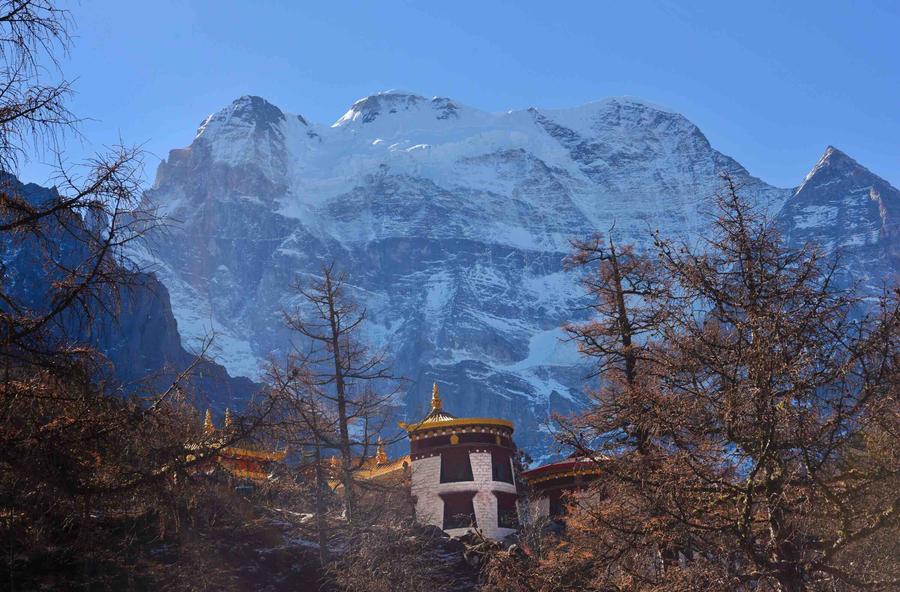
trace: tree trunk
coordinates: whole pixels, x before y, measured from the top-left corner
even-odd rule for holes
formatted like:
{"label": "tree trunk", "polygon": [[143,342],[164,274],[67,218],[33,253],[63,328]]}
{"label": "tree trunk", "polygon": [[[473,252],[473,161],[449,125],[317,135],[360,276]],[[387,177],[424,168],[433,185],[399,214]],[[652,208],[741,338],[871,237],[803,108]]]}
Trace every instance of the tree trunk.
{"label": "tree trunk", "polygon": [[317,437],[314,447],[315,477],[315,495],[316,523],[320,562],[324,565],[327,563],[329,554],[328,544],[327,527],[325,520],[326,512],[324,500],[324,488],[327,487],[327,482],[322,465],[321,447]]}
{"label": "tree trunk", "polygon": [[339,429],[339,441],[342,460],[342,479],[344,490],[344,506],[346,518],[349,523],[353,523],[355,502],[352,472],[352,452],[350,444],[347,411],[347,403],[346,388],[344,380],[340,342],[341,329],[338,325],[336,312],[333,286],[330,273],[325,273],[325,283],[329,312],[329,320],[331,331],[331,343],[334,365],[334,372]]}

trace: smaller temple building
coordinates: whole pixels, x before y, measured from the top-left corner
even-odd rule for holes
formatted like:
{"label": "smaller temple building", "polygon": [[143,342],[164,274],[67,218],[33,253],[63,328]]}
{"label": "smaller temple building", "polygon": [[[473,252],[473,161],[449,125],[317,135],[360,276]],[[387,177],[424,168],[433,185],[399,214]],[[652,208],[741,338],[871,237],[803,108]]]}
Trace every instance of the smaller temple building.
{"label": "smaller temple building", "polygon": [[210,439],[212,446],[221,446],[210,460],[201,464],[201,470],[211,473],[219,469],[225,470],[226,474],[238,480],[258,483],[271,479],[273,465],[285,458],[287,451],[270,450],[238,437],[235,432],[230,411],[226,408],[223,428],[219,429],[213,423],[211,411],[206,411],[203,428],[205,438]]}
{"label": "smaller temple building", "polygon": [[525,471],[520,476],[527,483],[530,493],[527,503],[527,520],[531,523],[544,519],[559,520],[565,518],[566,494],[584,489],[601,474],[601,468],[595,460],[579,455],[572,455],[570,457]]}
{"label": "smaller temple building", "polygon": [[[364,459],[357,459],[359,464],[353,471],[355,479],[379,484],[382,493],[407,486],[410,467],[410,456],[406,455],[395,459],[390,459],[383,443],[379,438],[375,455]],[[333,456],[329,460],[328,475],[328,485],[333,491],[342,492],[343,486],[341,479],[341,461],[339,457]]]}
{"label": "smaller temple building", "polygon": [[441,528],[452,535],[460,535],[475,527],[489,538],[499,539],[516,532],[518,525],[517,503],[518,492],[513,461],[516,450],[512,437],[514,429],[510,421],[491,418],[459,418],[444,410],[437,384],[433,385],[430,412],[417,423],[400,423],[407,433],[410,444],[411,488],[417,521]]}

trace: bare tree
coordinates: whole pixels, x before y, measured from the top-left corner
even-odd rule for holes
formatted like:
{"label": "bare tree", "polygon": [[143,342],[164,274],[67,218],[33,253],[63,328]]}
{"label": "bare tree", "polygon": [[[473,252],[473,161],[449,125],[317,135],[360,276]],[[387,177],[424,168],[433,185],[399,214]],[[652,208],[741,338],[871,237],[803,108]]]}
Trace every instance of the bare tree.
{"label": "bare tree", "polygon": [[332,493],[329,483],[329,458],[325,453],[336,447],[338,430],[335,413],[330,413],[325,401],[320,395],[310,370],[303,359],[292,353],[288,357],[283,366],[274,361],[269,364],[266,378],[275,407],[274,422],[275,430],[292,449],[301,452],[294,469],[301,483],[308,483],[311,476],[315,533],[318,545],[320,564],[325,565],[329,560],[329,521],[328,517],[329,499]]}
{"label": "bare tree", "polygon": [[[588,270],[582,277],[582,282],[591,300],[592,317],[588,322],[567,324],[564,329],[577,344],[581,353],[595,361],[593,374],[601,378],[600,389],[590,394],[595,406],[588,414],[561,421],[560,435],[565,443],[588,455],[593,454],[593,440],[597,438],[614,438],[617,444],[635,447],[645,453],[649,438],[641,417],[646,414],[646,402],[641,400],[640,391],[641,378],[652,353],[651,340],[659,337],[666,312],[664,304],[667,286],[654,261],[645,254],[638,253],[632,245],[618,246],[612,236],[613,229],[607,238],[597,235],[585,240],[572,241],[574,252],[566,261],[568,269],[584,268]],[[620,408],[631,408],[633,412],[627,415],[634,423],[613,425],[601,418],[623,418]]]}
{"label": "bare tree", "polygon": [[[386,426],[388,406],[396,393],[397,387],[381,352],[371,352],[361,337],[366,311],[359,310],[346,293],[347,275],[335,272],[333,264],[321,268],[321,275],[308,285],[298,282],[294,287],[301,300],[297,310],[284,314],[285,323],[301,337],[303,342],[295,350],[292,362],[296,375],[304,377],[305,400],[312,401],[305,407],[316,412],[308,416],[307,427],[316,432],[316,446],[336,451],[340,458],[338,470],[343,489],[344,510],[348,522],[353,523],[356,517],[356,488],[354,475],[372,455],[378,438]],[[327,415],[334,419],[322,422]]]}
{"label": "bare tree", "polygon": [[898,537],[898,458],[884,451],[897,449],[898,303],[896,291],[875,302],[834,287],[835,263],[828,263],[816,248],[788,249],[771,221],[739,196],[739,188],[726,177],[724,192],[716,198],[718,214],[702,248],[658,238],[657,275],[669,286],[658,339],[648,344],[650,349],[636,389],[641,405],[601,405],[587,415],[596,433],[639,424],[647,440],[642,452],[614,437],[599,440],[595,452],[605,471],[595,486],[606,496],[602,502],[588,491],[572,507],[566,545],[576,554],[594,559],[586,585],[599,589],[644,590],[885,590],[898,586],[900,573],[894,542]]}
{"label": "bare tree", "polygon": [[[70,14],[44,0],[0,0],[0,419],[0,528],[4,589],[64,588],[123,589],[153,579],[153,547],[177,531],[197,499],[231,499],[226,486],[218,494],[202,468],[224,448],[243,438],[266,416],[265,408],[256,409],[243,426],[249,430],[212,441],[200,431],[187,380],[196,364],[187,365],[164,390],[130,395],[119,390],[108,361],[90,345],[89,333],[98,322],[115,321],[128,291],[143,284],[140,272],[125,258],[125,247],[161,221],[141,203],[142,175],[140,150],[120,146],[77,167],[66,166],[59,152],[55,189],[45,191],[19,183],[14,176],[19,162],[43,151],[58,152],[65,134],[76,133],[76,120],[65,106],[71,87],[53,67],[69,47]],[[210,517],[207,526],[224,522],[221,515]],[[202,523],[202,511],[190,516]],[[148,524],[159,524],[152,534]]]}
{"label": "bare tree", "polygon": [[0,80],[0,169],[13,174],[22,158],[26,159],[45,149],[56,150],[61,134],[75,131],[72,126],[78,121],[65,105],[72,91],[69,82],[63,78],[59,69],[59,55],[67,52],[71,43],[70,30],[73,24],[68,11],[60,8],[48,0],[4,0],[0,5]]}

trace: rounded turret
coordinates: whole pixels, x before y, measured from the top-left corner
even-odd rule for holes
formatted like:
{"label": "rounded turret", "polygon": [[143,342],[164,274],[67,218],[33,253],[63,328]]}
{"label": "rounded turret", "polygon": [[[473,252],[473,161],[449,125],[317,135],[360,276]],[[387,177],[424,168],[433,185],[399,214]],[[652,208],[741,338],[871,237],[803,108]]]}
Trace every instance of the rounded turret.
{"label": "rounded turret", "polygon": [[419,422],[401,425],[407,432],[410,441],[411,475],[411,492],[415,500],[417,519],[421,522],[438,526],[452,535],[459,535],[475,527],[489,538],[503,538],[519,528],[516,508],[517,490],[513,461],[516,448],[512,439],[513,425],[509,421],[490,418],[458,418],[444,410],[438,386],[434,383],[429,413]]}

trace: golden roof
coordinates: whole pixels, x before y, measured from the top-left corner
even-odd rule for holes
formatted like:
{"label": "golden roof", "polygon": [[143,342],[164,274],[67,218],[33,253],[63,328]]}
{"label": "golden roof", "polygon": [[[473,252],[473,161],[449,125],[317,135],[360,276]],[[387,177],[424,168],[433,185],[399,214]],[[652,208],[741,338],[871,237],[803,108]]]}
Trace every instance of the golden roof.
{"label": "golden roof", "polygon": [[402,457],[382,463],[368,463],[355,473],[358,478],[368,480],[385,476],[403,470],[410,465],[410,454]]}
{"label": "golden roof", "polygon": [[409,433],[447,427],[476,426],[486,425],[503,427],[513,431],[513,425],[510,421],[492,418],[459,418],[443,410],[437,384],[433,383],[433,387],[430,412],[419,422],[411,423],[399,422],[399,426]]}
{"label": "golden roof", "polygon": [[399,422],[400,427],[410,433],[443,428],[447,428],[471,426],[494,426],[506,428],[513,432],[514,429],[511,421],[493,418],[459,418],[445,419],[430,421],[427,418],[421,422],[409,424],[403,422]]}
{"label": "golden roof", "polygon": [[276,451],[260,450],[242,447],[229,446],[223,448],[219,451],[221,455],[236,458],[245,458],[257,460],[272,461],[280,461],[286,456],[287,450]]}
{"label": "golden roof", "polygon": [[[402,475],[405,470],[410,466],[411,458],[408,454],[397,459],[380,462],[377,456],[365,459],[359,468],[353,471],[353,478],[362,481],[380,480],[387,478],[395,478]],[[328,479],[328,486],[335,491],[343,490],[343,484],[338,473],[341,463],[331,456],[330,469],[330,475]]]}
{"label": "golden roof", "polygon": [[214,446],[218,445],[217,454],[225,457],[251,459],[265,461],[281,461],[287,454],[287,449],[281,450],[272,450],[266,449],[260,444],[243,439],[229,446],[222,445],[229,439],[228,435],[232,433],[233,419],[229,408],[225,412],[225,422],[223,430],[217,430],[212,418],[211,410],[207,409],[204,418],[203,431],[208,436],[218,432],[219,436],[218,441]]}

